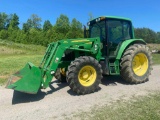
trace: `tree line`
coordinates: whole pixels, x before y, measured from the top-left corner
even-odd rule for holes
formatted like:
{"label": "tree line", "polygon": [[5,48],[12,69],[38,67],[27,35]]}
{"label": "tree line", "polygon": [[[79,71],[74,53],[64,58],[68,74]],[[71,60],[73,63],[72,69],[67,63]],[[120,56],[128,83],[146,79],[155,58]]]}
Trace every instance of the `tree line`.
{"label": "tree line", "polygon": [[50,21],[49,20],[45,20],[42,26],[42,23],[41,25],[42,20],[38,15],[34,14],[32,14],[30,18],[24,23],[23,22],[22,28],[19,28],[19,18],[17,14],[12,14],[8,15],[5,13],[0,13],[0,39],[3,39],[15,42],[27,44],[34,44],[43,45],[45,46],[50,43],[62,39],[78,38],[82,38],[83,36],[83,30],[82,23],[80,22],[75,18],[74,17],[71,21],[71,23],[69,19],[66,15],[61,14],[59,18],[57,18],[55,25],[52,25]]}
{"label": "tree line", "polygon": [[138,38],[144,39],[147,43],[156,43],[160,44],[160,32],[156,32],[149,28],[144,28],[146,27],[142,28],[137,28],[133,29],[135,30],[135,37]]}
{"label": "tree line", "polygon": [[[18,26],[20,25],[19,21],[19,17],[16,13],[12,14],[0,13],[0,39],[16,42],[20,43],[29,44],[34,44],[46,46],[48,44],[52,42],[55,42],[62,39],[79,38],[83,38],[83,28],[82,23],[75,18],[72,19],[70,23],[68,16],[61,14],[57,19],[55,24],[53,26],[49,20],[45,20],[43,24],[42,25],[42,20],[38,15],[34,14],[32,14],[25,23],[24,22],[21,28]],[[140,38],[144,39],[147,43],[160,43],[160,32],[156,32],[148,28],[135,28],[135,34],[136,38]]]}

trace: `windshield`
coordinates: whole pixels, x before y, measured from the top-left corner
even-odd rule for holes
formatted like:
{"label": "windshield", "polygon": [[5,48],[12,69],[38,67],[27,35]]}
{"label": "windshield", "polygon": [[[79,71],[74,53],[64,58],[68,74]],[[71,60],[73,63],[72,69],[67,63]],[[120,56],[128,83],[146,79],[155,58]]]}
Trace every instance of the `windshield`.
{"label": "windshield", "polygon": [[90,25],[90,38],[97,37],[101,37],[105,38],[105,21],[103,21]]}
{"label": "windshield", "polygon": [[114,43],[119,44],[119,42],[123,41],[124,40],[131,39],[131,33],[130,31],[131,27],[130,23],[126,21],[114,20],[108,20],[108,35],[109,41]]}

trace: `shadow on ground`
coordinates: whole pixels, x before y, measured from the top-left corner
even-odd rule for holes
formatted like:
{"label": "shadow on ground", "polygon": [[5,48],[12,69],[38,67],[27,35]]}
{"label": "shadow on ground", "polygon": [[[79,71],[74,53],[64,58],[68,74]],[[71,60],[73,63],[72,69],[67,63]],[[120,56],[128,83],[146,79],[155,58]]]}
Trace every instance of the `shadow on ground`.
{"label": "shadow on ground", "polygon": [[[67,83],[58,83],[58,81],[56,80],[52,82],[49,87],[50,87],[50,91],[45,92],[41,90],[39,90],[37,94],[31,94],[23,93],[18,91],[14,91],[12,101],[13,106],[15,104],[25,103],[38,101],[42,99],[47,95],[52,94],[52,93],[57,91],[67,86]],[[55,84],[59,87],[55,88],[51,85],[55,83]]]}
{"label": "shadow on ground", "polygon": [[[83,95],[80,94],[80,95],[76,93],[70,89],[67,91],[71,96],[85,96]],[[102,89],[100,88],[102,87],[99,87],[98,90],[94,91],[97,92]],[[84,94],[87,95],[89,94]],[[92,94],[91,92],[90,94]],[[94,93],[93,92],[93,94],[94,94]]]}
{"label": "shadow on ground", "polygon": [[[40,90],[39,91],[37,94],[29,94],[16,91],[15,90],[13,96],[12,100],[12,104],[16,104],[25,103],[38,101],[44,98],[46,95],[51,94],[54,92],[55,92],[63,88],[68,86],[68,84],[66,83],[58,83],[58,81],[56,80],[52,82],[49,87],[50,87],[50,91],[44,92]],[[123,80],[120,76],[104,76],[102,80],[102,83],[101,84],[108,86],[117,86],[117,82],[119,84],[123,84],[127,85],[128,83]],[[73,96],[78,96],[77,94],[70,89],[67,91],[65,91],[69,94]],[[51,85],[55,83],[55,84],[59,86],[56,88],[53,87],[55,86]],[[99,92],[97,91],[101,90],[100,86],[99,89],[96,91],[94,92]]]}
{"label": "shadow on ground", "polygon": [[[116,75],[114,76],[103,76],[103,79],[101,80],[101,84],[107,86],[117,86],[117,84],[119,84],[130,85],[124,80],[123,80],[121,76]],[[75,96],[80,96],[78,95],[70,89],[67,91],[70,95]],[[101,90],[100,86],[99,89],[96,91],[94,92],[97,92]]]}
{"label": "shadow on ground", "polygon": [[117,84],[121,84],[128,85],[128,84],[122,77],[118,75],[113,75],[115,76],[103,76],[102,83],[103,85],[110,86],[116,86]]}

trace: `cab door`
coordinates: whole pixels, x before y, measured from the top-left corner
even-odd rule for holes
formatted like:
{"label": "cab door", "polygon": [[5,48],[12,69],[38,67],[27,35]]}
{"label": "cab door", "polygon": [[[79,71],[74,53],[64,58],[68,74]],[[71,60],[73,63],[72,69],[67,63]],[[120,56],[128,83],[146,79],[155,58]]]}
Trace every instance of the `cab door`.
{"label": "cab door", "polygon": [[124,40],[125,40],[133,38],[131,37],[132,35],[131,31],[132,27],[131,26],[131,22],[123,20],[109,19],[111,20],[107,20],[107,36],[108,48],[107,52],[109,56],[109,58],[115,58],[117,54],[118,50],[118,49]]}

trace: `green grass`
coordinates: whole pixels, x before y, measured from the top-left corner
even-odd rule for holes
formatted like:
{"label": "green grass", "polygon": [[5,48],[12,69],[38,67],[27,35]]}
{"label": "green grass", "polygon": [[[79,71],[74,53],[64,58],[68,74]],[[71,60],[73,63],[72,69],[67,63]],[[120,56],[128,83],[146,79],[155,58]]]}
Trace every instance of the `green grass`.
{"label": "green grass", "polygon": [[29,45],[16,43],[4,40],[0,40],[0,85],[5,84],[9,76],[19,70],[24,67],[27,62],[31,62],[38,66],[45,52],[46,47],[45,47],[38,45]]}
{"label": "green grass", "polygon": [[44,55],[19,55],[13,56],[13,55],[11,56],[2,56],[0,59],[0,84],[4,84],[6,82],[8,77],[12,74],[24,67],[27,62],[31,62],[37,66],[38,66],[41,61],[41,60],[43,56]]}
{"label": "green grass", "polygon": [[6,82],[6,78],[0,78],[0,86],[5,84]]}
{"label": "green grass", "polygon": [[136,98],[137,97],[133,97],[131,100],[127,101],[120,100],[116,102],[112,103],[112,105],[106,105],[102,107],[100,107],[94,106],[94,107],[91,111],[78,113],[77,115],[74,115],[74,117],[79,118],[83,120],[83,119],[94,120],[159,120],[160,118],[160,92],[157,92],[153,94],[148,96]]}
{"label": "green grass", "polygon": [[46,48],[42,46],[38,45],[28,45],[24,44],[16,43],[10,41],[0,40],[0,55],[6,56],[7,55],[31,55],[42,54],[44,53]]}
{"label": "green grass", "polygon": [[160,54],[152,54],[153,56],[153,64],[160,64]]}
{"label": "green grass", "polygon": [[22,55],[20,56],[9,56],[0,58],[0,67],[1,65],[0,70],[0,76],[7,75],[13,73],[13,72],[18,70],[23,67],[24,67],[24,66],[27,62],[31,62],[35,64],[35,65],[39,65],[37,64],[40,63],[41,58],[42,60],[42,55],[25,55],[27,56]]}
{"label": "green grass", "polygon": [[[153,57],[153,64],[160,64],[160,54],[154,54],[152,55]],[[160,44],[150,44],[146,45],[151,49],[149,50],[159,50],[160,52]]]}

